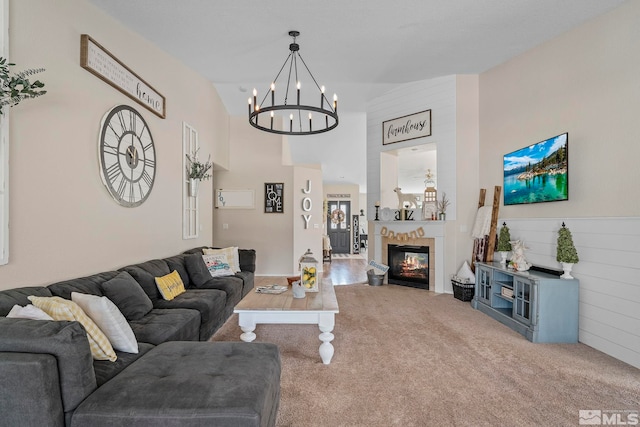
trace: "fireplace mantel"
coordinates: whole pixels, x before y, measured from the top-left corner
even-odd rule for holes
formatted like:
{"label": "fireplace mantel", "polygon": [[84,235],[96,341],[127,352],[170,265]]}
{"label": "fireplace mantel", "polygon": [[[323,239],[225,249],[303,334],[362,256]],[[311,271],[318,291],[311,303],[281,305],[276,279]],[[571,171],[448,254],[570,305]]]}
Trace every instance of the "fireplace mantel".
{"label": "fireplace mantel", "polygon": [[[419,238],[430,238],[435,240],[435,260],[433,261],[435,266],[435,280],[433,284],[430,288],[437,293],[444,293],[444,288],[445,284],[444,275],[445,266],[444,259],[444,245],[445,225],[445,221],[377,221],[373,220],[369,222],[369,249],[373,248],[372,254],[375,261],[384,264],[388,263],[386,259],[382,259],[382,244],[383,240],[382,231],[385,227],[387,232],[392,232],[396,235],[406,233],[410,234]],[[395,239],[399,244],[403,244],[403,240]],[[423,232],[418,232],[420,228]]]}

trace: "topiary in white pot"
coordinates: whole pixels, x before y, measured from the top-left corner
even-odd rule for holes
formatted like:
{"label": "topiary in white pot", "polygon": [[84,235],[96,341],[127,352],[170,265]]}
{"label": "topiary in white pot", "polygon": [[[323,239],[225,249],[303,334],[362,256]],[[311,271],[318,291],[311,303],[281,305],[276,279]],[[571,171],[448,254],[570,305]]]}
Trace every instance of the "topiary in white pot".
{"label": "topiary in white pot", "polygon": [[557,255],[556,257],[557,261],[561,263],[564,273],[560,278],[573,279],[571,275],[572,266],[580,260],[573,242],[570,230],[566,227],[563,221],[562,226],[558,232],[557,247]]}
{"label": "topiary in white pot", "polygon": [[512,250],[512,246],[510,242],[511,238],[509,229],[506,224],[506,222],[503,222],[503,225],[500,230],[498,240],[497,246],[497,250],[501,255],[501,264],[506,264],[508,252]]}

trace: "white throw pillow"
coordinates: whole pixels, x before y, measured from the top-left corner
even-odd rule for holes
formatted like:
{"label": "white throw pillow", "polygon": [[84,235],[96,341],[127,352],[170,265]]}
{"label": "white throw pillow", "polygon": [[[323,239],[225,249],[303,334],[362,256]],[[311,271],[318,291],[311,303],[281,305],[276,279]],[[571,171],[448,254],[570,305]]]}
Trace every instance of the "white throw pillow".
{"label": "white throw pillow", "polygon": [[475,276],[470,267],[467,261],[465,261],[457,273],[457,276],[460,278],[469,280],[469,283],[475,283]]}
{"label": "white throw pillow", "polygon": [[18,305],[14,305],[6,317],[9,318],[19,318],[37,320],[55,320],[45,312],[39,308],[31,304],[29,304],[23,307]]}
{"label": "white throw pillow", "polygon": [[208,255],[215,255],[224,254],[227,256],[228,262],[232,269],[234,273],[240,272],[239,257],[238,247],[229,247],[220,249],[203,248],[203,254]]}
{"label": "white throw pillow", "polygon": [[215,255],[203,255],[202,257],[204,261],[206,266],[212,277],[231,276],[235,274],[232,269],[225,254],[219,254]]}
{"label": "white throw pillow", "polygon": [[114,349],[128,353],[139,353],[138,344],[135,336],[129,324],[124,316],[113,302],[106,297],[72,292],[71,297],[72,301],[79,305],[82,309],[106,335]]}

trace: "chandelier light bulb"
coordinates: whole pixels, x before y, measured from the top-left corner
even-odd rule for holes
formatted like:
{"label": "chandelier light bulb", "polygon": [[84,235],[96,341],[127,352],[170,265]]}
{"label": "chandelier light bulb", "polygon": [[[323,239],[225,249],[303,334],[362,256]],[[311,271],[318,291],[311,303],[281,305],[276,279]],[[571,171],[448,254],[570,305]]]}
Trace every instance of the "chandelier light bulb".
{"label": "chandelier light bulb", "polygon": [[271,105],[274,106],[275,104],[275,83],[274,81],[271,85]]}

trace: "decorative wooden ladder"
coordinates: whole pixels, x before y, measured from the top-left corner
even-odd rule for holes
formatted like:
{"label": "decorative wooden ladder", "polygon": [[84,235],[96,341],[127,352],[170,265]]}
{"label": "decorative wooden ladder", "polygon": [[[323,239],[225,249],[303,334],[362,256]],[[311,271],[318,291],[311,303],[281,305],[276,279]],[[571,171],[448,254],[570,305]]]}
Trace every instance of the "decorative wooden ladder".
{"label": "decorative wooden ladder", "polygon": [[[488,241],[486,245],[486,249],[484,252],[484,257],[482,261],[492,262],[494,253],[497,235],[497,224],[500,202],[500,196],[502,188],[501,186],[494,186],[494,192],[490,230],[488,237]],[[479,195],[478,208],[479,209],[485,205],[486,189],[482,188]],[[478,245],[474,242],[471,264],[472,269],[475,271],[475,263],[477,255],[477,249]]]}

